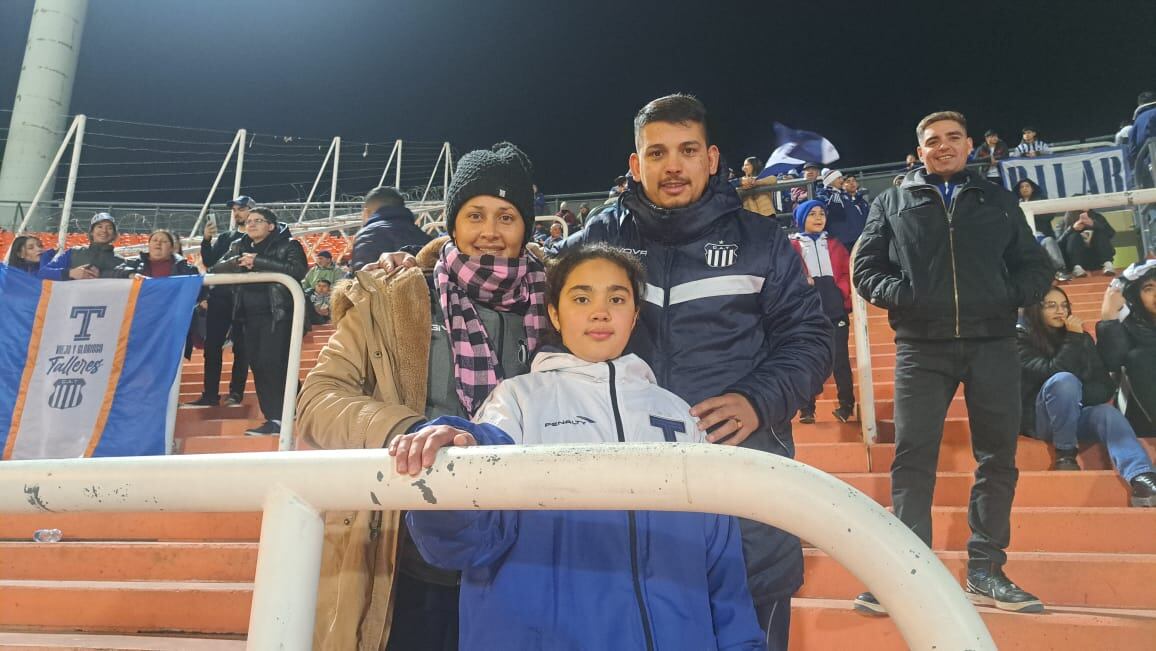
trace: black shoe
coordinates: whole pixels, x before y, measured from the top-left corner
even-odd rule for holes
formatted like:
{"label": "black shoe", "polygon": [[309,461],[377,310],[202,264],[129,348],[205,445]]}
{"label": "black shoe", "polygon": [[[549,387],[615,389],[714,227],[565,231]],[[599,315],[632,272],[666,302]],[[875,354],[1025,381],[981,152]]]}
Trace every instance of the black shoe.
{"label": "black shoe", "polygon": [[1059,471],[1079,471],[1081,468],[1077,460],[1077,456],[1078,450],[1074,448],[1070,449],[1062,449],[1056,448],[1056,459],[1052,469]]}
{"label": "black shoe", "polygon": [[887,611],[878,601],[871,592],[864,592],[857,596],[853,603],[853,607],[855,611],[861,614],[874,617],[881,617],[887,615]]}
{"label": "black shoe", "polygon": [[1038,598],[1015,585],[998,567],[990,568],[969,568],[967,578],[965,591],[970,601],[976,605],[994,606],[1001,610],[1024,613],[1044,613],[1044,606]]}
{"label": "black shoe", "polygon": [[279,435],[281,430],[280,424],[275,421],[271,421],[267,420],[261,425],[257,427],[251,428],[245,431],[245,435],[251,436]]}
{"label": "black shoe", "polygon": [[845,423],[849,422],[855,415],[855,408],[853,404],[851,405],[841,405],[835,410],[833,412],[834,417],[840,422]]}
{"label": "black shoe", "polygon": [[237,406],[242,405],[242,395],[234,393],[230,393],[225,399],[222,404],[226,407]]}
{"label": "black shoe", "polygon": [[219,406],[219,398],[212,398],[202,395],[198,400],[181,405],[182,408],[202,408],[215,407]]}
{"label": "black shoe", "polygon": [[799,422],[803,424],[811,424],[815,423],[815,414],[813,409],[809,410],[800,410]]}
{"label": "black shoe", "polygon": [[1130,483],[1132,489],[1131,498],[1131,505],[1135,507],[1156,507],[1156,472],[1147,472],[1139,475],[1131,480]]}

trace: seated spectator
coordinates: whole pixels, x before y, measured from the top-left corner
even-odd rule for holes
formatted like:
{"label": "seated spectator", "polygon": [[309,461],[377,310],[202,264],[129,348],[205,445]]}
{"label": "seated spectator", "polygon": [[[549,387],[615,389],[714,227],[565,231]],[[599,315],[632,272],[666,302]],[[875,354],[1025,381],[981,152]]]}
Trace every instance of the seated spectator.
{"label": "seated spectator", "polygon": [[550,227],[544,222],[535,222],[531,240],[541,245],[543,243],[547,241],[551,236]]}
{"label": "seated spectator", "polygon": [[[765,649],[748,588],[737,518],[712,514],[641,511],[410,511],[406,518],[423,558],[437,566],[462,571],[460,637],[471,648],[492,649],[566,648],[571,649]],[[651,368],[636,355],[623,355],[647,288],[641,262],[618,249],[602,244],[570,251],[549,271],[549,316],[566,352],[538,353],[529,374],[502,381],[471,420],[440,417],[416,432],[394,439],[389,446],[397,471],[417,478],[433,462],[438,448],[450,446],[623,442],[704,442],[686,402],[658,386]],[[591,626],[590,613],[622,613],[638,609],[646,613],[654,626]],[[558,427],[541,428],[546,419]]]}
{"label": "seated spectator", "polygon": [[587,218],[590,213],[590,206],[586,203],[582,203],[579,208],[577,216],[579,226],[583,225]]}
{"label": "seated spectator", "polygon": [[1011,157],[1033,157],[1048,155],[1052,153],[1050,145],[1038,139],[1037,132],[1034,127],[1029,126],[1025,126],[1022,131],[1022,138],[1021,142],[1015,149],[1010,152]]}
{"label": "seated spectator", "polygon": [[792,201],[791,212],[801,204],[817,195],[818,186],[821,184],[820,177],[821,166],[817,163],[809,162],[804,164],[802,170],[804,179],[812,183],[808,186],[803,186],[791,187],[790,192]]}
{"label": "seated spectator", "polygon": [[314,325],[329,324],[331,319],[330,304],[332,283],[324,278],[318,278],[314,283],[313,287],[305,290],[309,314],[308,323]]}
{"label": "seated spectator", "polygon": [[1128,381],[1128,402],[1125,414],[1138,433],[1147,436],[1156,436],[1156,261],[1150,260],[1141,264],[1134,264],[1124,271],[1122,279],[1125,283],[1122,290],[1114,281],[1105,293],[1100,320],[1097,324],[1097,347],[1107,367],[1114,372],[1122,370]]}
{"label": "seated spectator", "polygon": [[57,253],[53,250],[45,250],[39,239],[30,235],[23,235],[15,237],[8,253],[6,264],[11,268],[18,269],[32,275],[38,275],[42,267],[47,265]]}
{"label": "seated spectator", "polygon": [[1022,369],[1022,429],[1026,435],[1051,443],[1057,452],[1053,470],[1080,470],[1077,455],[1079,441],[1101,442],[1106,446],[1116,472],[1131,485],[1131,505],[1147,507],[1156,506],[1156,474],[1146,452],[1128,421],[1110,402],[1116,387],[1090,336],[1084,332],[1082,321],[1072,313],[1067,294],[1057,287],[1049,291],[1042,302],[1025,308],[1024,314],[1026,325],[1020,326],[1017,337]]}
{"label": "seated spectator", "polygon": [[327,280],[331,286],[344,276],[335,266],[331,252],[327,250],[323,250],[315,253],[315,264],[307,273],[302,282],[303,289],[310,289],[314,287],[317,280],[322,279]]}
{"label": "seated spectator", "polygon": [[973,160],[985,163],[981,171],[987,178],[994,179],[1000,178],[1000,172],[998,166],[999,161],[1008,158],[1009,154],[1008,146],[999,136],[998,132],[993,129],[985,131],[985,141],[977,147],[973,154]]}
{"label": "seated spectator", "polygon": [[126,261],[115,254],[114,245],[118,235],[114,218],[108,213],[98,213],[90,219],[89,245],[76,247],[61,251],[47,264],[42,266],[38,274],[40,278],[52,280],[77,280],[107,277],[119,266]]}
{"label": "seated spectator", "polygon": [[1145,91],[1138,96],[1138,105],[1133,114],[1133,124],[1129,135],[1128,156],[1137,177],[1138,184],[1142,187],[1154,187],[1151,168],[1152,162],[1149,158],[1147,141],[1156,136],[1156,92],[1150,91]]}
{"label": "seated spectator", "polygon": [[[1057,241],[1056,232],[1052,222],[1058,217],[1053,213],[1033,214],[1033,226],[1034,234],[1037,240],[1045,250],[1054,267],[1056,280],[1062,282],[1070,281],[1073,276],[1067,271],[1068,267]],[[1046,199],[1045,193],[1035,182],[1026,178],[1020,180],[1015,187],[1015,191],[1021,203]]]}
{"label": "seated spectator", "polygon": [[378,262],[380,256],[384,253],[402,250],[414,253],[433,238],[416,225],[416,218],[405,205],[404,198],[393,188],[382,186],[370,191],[366,196],[362,212],[363,225],[354,238],[350,267],[353,272],[361,270],[365,265]]}
{"label": "seated spectator", "polygon": [[921,163],[918,157],[912,153],[908,153],[905,159],[905,171],[911,171],[920,167]]}
{"label": "seated spectator", "polygon": [[1113,263],[1115,252],[1113,241],[1115,232],[1104,216],[1093,209],[1084,211],[1069,211],[1064,218],[1064,230],[1058,239],[1059,248],[1063,254],[1066,267],[1076,278],[1087,275],[1086,269],[1100,268],[1105,275],[1115,275]]}
{"label": "seated spectator", "polygon": [[[242,323],[244,341],[258,399],[265,423],[246,431],[246,435],[275,435],[280,433],[287,369],[288,350],[292,331],[291,325],[293,302],[288,289],[276,283],[239,285],[234,296],[234,320]],[[308,268],[304,250],[299,242],[291,238],[288,225],[278,221],[277,216],[270,208],[257,207],[250,210],[244,224],[245,234],[231,246],[225,258],[212,267],[212,273],[274,272],[286,274],[299,281],[304,278]]]}
{"label": "seated spectator", "polygon": [[[835,327],[835,350],[833,368],[839,404],[833,415],[841,422],[848,422],[855,414],[855,395],[849,357],[849,332],[851,304],[850,254],[838,239],[829,236],[825,229],[827,221],[823,202],[812,199],[798,207],[794,214],[799,232],[790,236],[792,246],[801,257],[809,283],[818,291],[824,312]],[[800,423],[815,423],[815,397],[800,410]]]}
{"label": "seated spectator", "polygon": [[737,187],[748,192],[740,192],[743,202],[744,209],[765,216],[774,216],[776,212],[773,199],[773,193],[767,192],[751,191],[761,186],[767,186],[776,184],[778,179],[772,175],[765,178],[757,178],[764,168],[762,161],[756,157],[749,157],[744,160],[742,168],[743,175],[738,181]]}
{"label": "seated spectator", "polygon": [[552,250],[553,248],[564,240],[562,224],[554,222],[549,225],[549,235],[542,245],[546,250]]}
{"label": "seated spectator", "polygon": [[568,207],[568,202],[564,201],[560,203],[558,212],[556,216],[562,219],[572,231],[579,230],[576,228],[578,224],[576,216]]}
{"label": "seated spectator", "polygon": [[[362,273],[338,287],[331,302],[336,329],[301,389],[297,432],[314,447],[326,449],[378,449],[425,421],[445,414],[471,418],[500,380],[529,372],[528,361],[548,331],[544,267],[527,245],[534,220],[531,163],[513,144],[501,143],[488,150],[471,151],[460,157],[446,196],[449,238],[430,242],[416,255],[418,268],[389,272],[378,270]],[[391,649],[458,649],[459,574],[428,565],[418,552],[398,511],[331,513],[326,516],[326,545],[322,563],[313,649],[382,649],[387,639]],[[397,563],[390,572],[373,571],[378,557]]]}
{"label": "seated spectator", "polygon": [[128,259],[111,273],[110,277],[129,278],[138,275],[152,278],[187,275],[196,275],[200,273],[196,267],[180,255],[181,248],[179,239],[168,230],[159,229],[150,234],[147,251],[141,252],[137,257]]}

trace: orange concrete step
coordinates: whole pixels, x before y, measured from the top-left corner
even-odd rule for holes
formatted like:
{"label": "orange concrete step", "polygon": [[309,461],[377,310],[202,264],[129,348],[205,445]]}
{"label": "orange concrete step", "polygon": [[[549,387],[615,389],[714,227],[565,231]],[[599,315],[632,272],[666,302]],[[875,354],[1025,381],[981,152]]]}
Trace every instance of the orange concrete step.
{"label": "orange concrete step", "polygon": [[244,634],[247,630],[253,583],[121,581],[22,581],[0,580],[0,603],[6,604],[0,611],[0,627],[36,628],[60,631],[137,633],[146,632],[213,634]]}
{"label": "orange concrete step", "polygon": [[210,407],[204,408],[180,407],[177,411],[176,424],[176,431],[180,432],[184,423],[197,422],[207,420],[225,420],[230,419],[253,420],[261,418],[261,412],[255,395],[246,394],[241,405],[226,407]]}
{"label": "orange concrete step", "polygon": [[797,444],[808,443],[862,443],[862,437],[861,428],[858,422],[844,423],[833,421],[831,422],[817,422],[813,424],[794,424],[792,430],[793,438]]}
{"label": "orange concrete step", "polygon": [[[1050,469],[1054,461],[1054,450],[1052,446],[1042,441],[1020,436],[1017,443],[1016,465],[1022,471],[1041,471]],[[938,469],[942,471],[955,472],[969,472],[974,470],[977,464],[972,453],[970,441],[957,437],[946,439],[940,449]],[[1082,445],[1078,457],[1083,470],[1110,470],[1112,466],[1105,446],[1097,444]],[[881,443],[871,446],[870,450],[872,470],[881,472],[889,470],[895,454],[895,443]],[[1148,452],[1150,458],[1156,458],[1156,439],[1140,438],[1140,443]]]}
{"label": "orange concrete step", "polygon": [[61,530],[64,541],[104,540],[121,541],[255,541],[259,538],[261,515],[257,513],[46,513],[42,514],[6,514],[0,517],[0,540],[29,541],[36,530],[53,528]]}
{"label": "orange concrete step", "polygon": [[139,636],[63,633],[0,632],[0,648],[9,651],[69,651],[88,650],[111,651],[243,651],[247,644],[237,636],[233,639],[208,639],[199,637]]}
{"label": "orange concrete step", "polygon": [[264,423],[263,418],[226,418],[224,419],[208,419],[197,421],[191,421],[181,422],[174,432],[174,438],[179,439],[194,437],[215,436],[234,436],[243,435],[247,428]]}
{"label": "orange concrete step", "polygon": [[[1123,507],[1116,508],[1044,507],[1014,507],[1011,519],[1012,533],[1009,551],[1156,554],[1156,514],[1151,509]],[[967,507],[933,507],[933,550],[964,551],[970,531],[967,521]]]}
{"label": "orange concrete step", "polygon": [[186,454],[227,453],[250,452],[266,452],[278,450],[279,440],[278,436],[193,436],[180,441],[179,453]]}
{"label": "orange concrete step", "polygon": [[[1080,472],[1026,471],[1020,473],[1013,506],[1026,507],[1128,507],[1130,490],[1114,471],[1089,470]],[[932,503],[937,506],[967,506],[974,479],[971,472],[939,472]],[[838,478],[861,490],[883,506],[891,506],[891,480],[886,468],[875,468],[873,473],[860,473],[838,474]]]}
{"label": "orange concrete step", "polygon": [[175,542],[64,542],[52,544],[29,542],[0,542],[0,580],[117,581],[180,581],[251,582],[254,576],[257,551],[257,542],[241,542],[180,543]]}
{"label": "orange concrete step", "polygon": [[[1077,554],[1020,552],[1010,554],[1006,570],[1016,583],[1035,594],[1049,606],[1088,606],[1100,608],[1156,609],[1156,554]],[[867,588],[836,561],[819,549],[804,549],[805,565],[804,586],[797,596],[807,598],[846,599],[853,597]],[[962,585],[966,576],[967,552],[939,552],[936,554]]]}
{"label": "orange concrete step", "polygon": [[848,472],[868,472],[867,462],[868,460],[866,447],[863,443],[798,443],[796,447],[796,460],[829,473]]}
{"label": "orange concrete step", "polygon": [[[1156,638],[1156,611],[1104,610],[1070,607],[1054,607],[1045,615],[1014,614],[987,608],[978,608],[1000,651],[1127,651],[1152,648],[1149,643]],[[792,603],[790,651],[835,650],[878,651],[902,651],[908,648],[891,618],[866,617],[853,612],[850,600],[796,599]]]}

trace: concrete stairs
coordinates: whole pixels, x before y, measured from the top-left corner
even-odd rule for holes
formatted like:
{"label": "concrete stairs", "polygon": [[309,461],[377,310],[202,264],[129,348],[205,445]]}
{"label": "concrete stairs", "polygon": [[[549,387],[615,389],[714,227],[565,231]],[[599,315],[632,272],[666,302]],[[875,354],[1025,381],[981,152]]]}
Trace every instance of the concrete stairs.
{"label": "concrete stairs", "polygon": [[[260,523],[260,514],[124,514],[11,515],[0,519],[0,649],[240,649],[247,625]],[[1128,508],[1128,489],[1112,470],[1104,450],[1093,446],[1081,451],[1082,472],[1050,472],[1052,452],[1041,442],[1020,438],[1018,456],[1021,474],[1013,512],[1013,533],[1007,572],[1020,584],[1039,595],[1050,607],[1045,615],[1020,615],[979,608],[1000,649],[1115,650],[1156,648],[1156,511]],[[894,455],[892,412],[894,346],[885,315],[873,310],[869,318],[880,443],[864,445],[857,423],[842,424],[833,420],[834,388],[829,384],[817,404],[818,423],[794,426],[799,459],[834,474],[886,506],[890,504],[889,465]],[[865,587],[821,550],[805,549],[805,584],[793,604],[792,649],[905,649],[895,624],[888,618],[866,618],[853,612],[850,600]],[[946,423],[935,497],[934,550],[952,573],[962,578],[966,561],[966,507],[975,463],[971,455],[965,405],[957,399]],[[244,437],[243,429],[261,420],[251,393],[242,407],[180,410],[176,437],[180,454],[274,450],[274,437]],[[1098,275],[1067,285],[1076,312],[1091,324],[1097,317],[1106,279]],[[189,401],[199,396],[202,368],[197,355],[183,370],[182,397]],[[308,336],[302,374],[312,366],[331,329],[321,327]],[[65,542],[50,544],[28,542],[35,528],[61,528]]]}

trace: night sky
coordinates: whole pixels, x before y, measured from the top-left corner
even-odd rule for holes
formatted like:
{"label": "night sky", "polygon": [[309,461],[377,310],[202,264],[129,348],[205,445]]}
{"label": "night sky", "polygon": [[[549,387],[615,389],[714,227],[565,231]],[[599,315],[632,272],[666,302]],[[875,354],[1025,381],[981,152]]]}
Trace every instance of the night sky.
{"label": "night sky", "polygon": [[[97,116],[231,131],[243,126],[258,132],[375,142],[397,138],[452,142],[459,152],[507,139],[521,145],[534,160],[539,184],[546,193],[602,190],[627,166],[633,113],[650,98],[678,90],[694,93],[708,105],[718,145],[736,169],[745,155],[764,157],[774,148],[772,121],[825,134],[841,149],[843,166],[901,159],[913,144],[913,126],[922,115],[941,108],[961,109],[969,118],[973,135],[995,126],[1014,147],[1022,124],[1033,123],[1047,142],[1109,134],[1134,110],[1137,92],[1156,86],[1156,2],[1150,0],[917,3],[783,3],[594,2],[383,0],[91,0],[71,110]],[[33,0],[0,0],[0,108],[11,108]]]}

